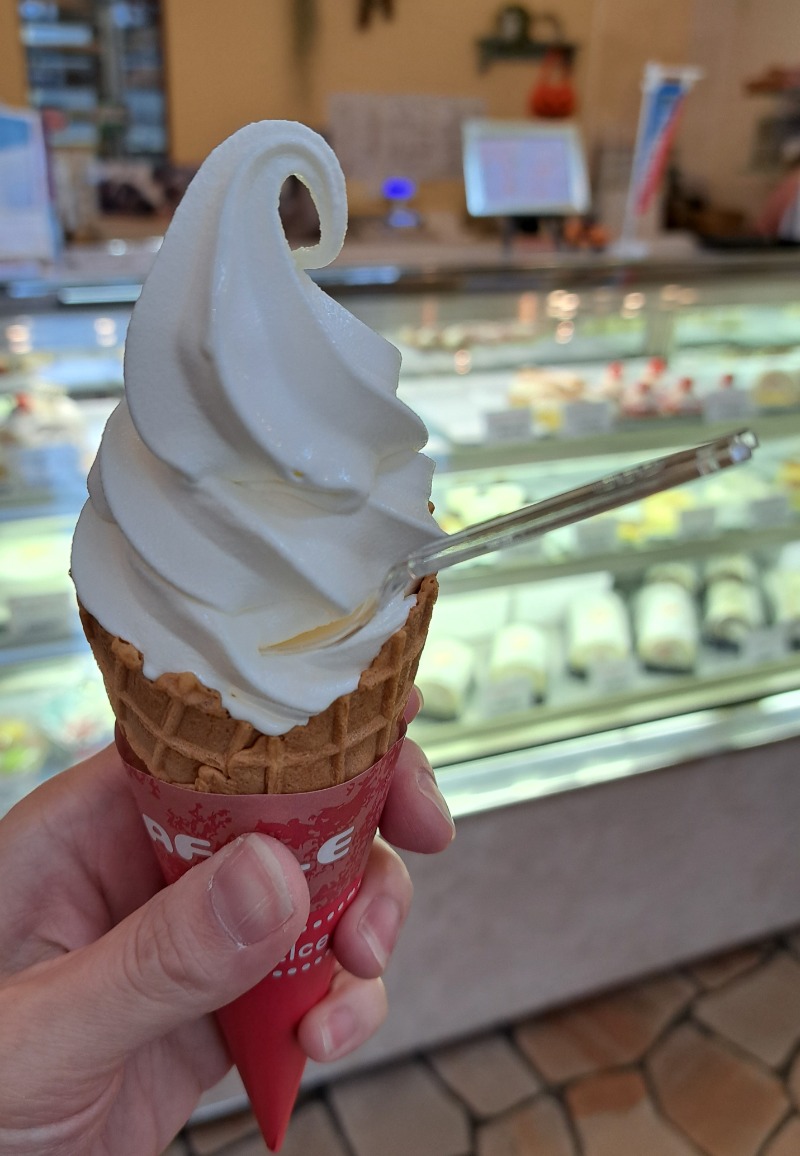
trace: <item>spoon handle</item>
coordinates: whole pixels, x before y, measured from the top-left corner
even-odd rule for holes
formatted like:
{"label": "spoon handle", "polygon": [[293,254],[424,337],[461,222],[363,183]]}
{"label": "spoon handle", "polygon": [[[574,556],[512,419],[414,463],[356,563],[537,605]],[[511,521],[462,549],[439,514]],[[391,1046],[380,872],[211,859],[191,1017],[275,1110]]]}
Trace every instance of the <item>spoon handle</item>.
{"label": "spoon handle", "polygon": [[651,460],[523,508],[518,511],[476,524],[412,553],[389,572],[393,586],[402,588],[444,568],[511,546],[519,544],[551,531],[749,460],[759,443],[756,435],[747,429],[699,446]]}

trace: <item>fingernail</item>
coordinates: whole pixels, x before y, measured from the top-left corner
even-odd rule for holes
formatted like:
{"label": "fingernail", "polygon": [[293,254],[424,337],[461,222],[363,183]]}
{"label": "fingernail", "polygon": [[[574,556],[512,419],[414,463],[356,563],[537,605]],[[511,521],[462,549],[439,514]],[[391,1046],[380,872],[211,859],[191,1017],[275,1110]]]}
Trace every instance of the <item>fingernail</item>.
{"label": "fingernail", "polygon": [[421,769],[417,776],[417,784],[420,791],[437,809],[451,829],[451,842],[455,835],[455,826],[448,806],[436,783],[432,771]]}
{"label": "fingernail", "polygon": [[355,1017],[351,1009],[346,1005],[339,1005],[323,1021],[320,1028],[321,1043],[327,1060],[332,1060],[346,1050],[356,1037],[357,1027]]}
{"label": "fingernail", "polygon": [[390,895],[379,895],[373,899],[359,921],[357,930],[365,941],[381,971],[385,970],[397,940],[403,920],[401,910],[397,902]]}
{"label": "fingernail", "polygon": [[257,836],[247,836],[239,839],[234,849],[226,856],[213,877],[210,886],[211,905],[224,931],[240,946],[251,946],[265,939],[284,925],[294,912],[294,903],[279,862],[266,842]]}

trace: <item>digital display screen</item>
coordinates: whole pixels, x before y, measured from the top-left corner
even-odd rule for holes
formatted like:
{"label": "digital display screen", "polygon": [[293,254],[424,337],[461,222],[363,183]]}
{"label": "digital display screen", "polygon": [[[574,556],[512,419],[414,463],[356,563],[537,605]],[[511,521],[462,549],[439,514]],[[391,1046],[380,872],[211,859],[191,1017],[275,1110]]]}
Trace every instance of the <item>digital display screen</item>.
{"label": "digital display screen", "polygon": [[468,207],[471,215],[555,215],[585,212],[589,205],[589,195],[582,147],[576,129],[570,124],[556,126],[525,122],[497,122],[481,120],[468,122],[464,130],[464,164]]}
{"label": "digital display screen", "polygon": [[570,198],[570,155],[567,143],[563,138],[551,137],[529,140],[518,138],[483,139],[478,146],[486,198],[498,212],[512,211],[518,206],[522,195],[534,205],[558,205],[567,203]]}

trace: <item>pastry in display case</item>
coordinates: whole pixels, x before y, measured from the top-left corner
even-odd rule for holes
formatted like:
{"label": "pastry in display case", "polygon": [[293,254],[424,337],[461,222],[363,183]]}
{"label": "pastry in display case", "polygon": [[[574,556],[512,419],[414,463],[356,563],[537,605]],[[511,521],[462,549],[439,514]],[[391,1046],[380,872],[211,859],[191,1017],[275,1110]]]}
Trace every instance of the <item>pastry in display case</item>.
{"label": "pastry in display case", "polygon": [[696,669],[700,637],[697,609],[693,593],[683,582],[668,578],[656,579],[650,578],[635,595],[634,610],[637,657],[645,670],[684,673],[690,673]]}
{"label": "pastry in display case", "polygon": [[[438,524],[449,533],[655,457],[748,425],[755,429],[762,446],[748,468],[709,477],[442,573],[440,596],[418,677],[426,705],[411,730],[440,768],[689,710],[699,711],[800,688],[796,650],[800,641],[800,320],[785,263],[721,280],[715,270],[600,266],[585,269],[504,270],[477,285],[454,276],[399,277],[367,295],[371,270],[326,272],[325,288],[358,316],[395,342],[404,354],[399,396],[425,419],[436,464],[433,497]],[[41,301],[28,288],[23,311],[9,288],[0,325],[0,576],[0,714],[5,710],[10,787],[4,798],[109,738],[111,722],[68,598],[66,546],[83,496],[83,479],[109,412],[120,398],[123,343],[130,310],[104,305],[60,306],[52,286],[43,286]],[[6,453],[47,441],[73,446],[69,467],[32,486]]]}

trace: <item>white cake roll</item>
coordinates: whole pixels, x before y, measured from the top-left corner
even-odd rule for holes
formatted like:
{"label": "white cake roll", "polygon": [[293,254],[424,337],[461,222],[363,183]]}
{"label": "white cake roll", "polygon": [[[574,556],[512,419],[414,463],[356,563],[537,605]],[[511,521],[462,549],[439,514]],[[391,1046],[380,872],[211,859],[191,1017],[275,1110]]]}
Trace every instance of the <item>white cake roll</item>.
{"label": "white cake roll", "polygon": [[541,698],[545,695],[548,681],[549,641],[546,632],[537,627],[521,623],[508,625],[496,635],[492,648],[488,671],[488,681],[495,683],[518,678],[528,680],[533,698]]}
{"label": "white cake roll", "polygon": [[415,681],[423,697],[424,703],[421,714],[442,720],[455,720],[462,714],[473,682],[476,660],[474,650],[457,638],[429,638],[423,651]]}
{"label": "white cake roll", "polygon": [[765,587],[774,619],[780,622],[800,620],[800,571],[795,571],[780,569],[775,569],[765,574]]}
{"label": "white cake roll", "polygon": [[678,561],[656,563],[646,571],[644,578],[645,584],[660,583],[675,583],[682,587],[691,594],[697,593],[700,583],[698,569],[693,563]]}
{"label": "white cake roll", "polygon": [[649,668],[673,672],[689,672],[696,666],[700,637],[697,609],[694,599],[685,586],[673,581],[660,581],[647,584],[638,592],[635,603],[635,630],[637,654],[641,662]]}
{"label": "white cake roll", "polygon": [[705,581],[709,585],[723,579],[737,579],[742,583],[755,584],[758,580],[758,567],[752,558],[744,554],[733,554],[711,558],[707,563],[705,569]]}
{"label": "white cake roll", "polygon": [[794,646],[800,638],[800,571],[777,568],[765,574],[764,584],[772,618],[774,622],[788,627],[788,635]]}
{"label": "white cake roll", "polygon": [[706,636],[710,641],[724,645],[740,646],[750,631],[764,624],[764,606],[760,591],[753,585],[729,578],[722,578],[710,584],[707,588],[703,629]]}
{"label": "white cake roll", "polygon": [[569,668],[578,673],[585,673],[597,662],[621,660],[630,656],[632,649],[631,629],[626,607],[620,596],[614,590],[600,593],[588,593],[571,603],[567,617],[567,648]]}

